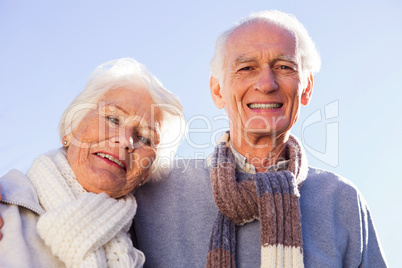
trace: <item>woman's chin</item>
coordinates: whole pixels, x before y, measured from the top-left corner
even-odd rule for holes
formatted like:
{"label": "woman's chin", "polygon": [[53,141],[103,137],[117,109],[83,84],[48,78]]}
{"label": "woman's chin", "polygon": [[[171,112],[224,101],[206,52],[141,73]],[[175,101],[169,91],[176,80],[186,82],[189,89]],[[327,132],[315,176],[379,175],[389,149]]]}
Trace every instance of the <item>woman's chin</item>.
{"label": "woman's chin", "polygon": [[105,193],[112,197],[119,195],[121,196],[124,195],[124,192],[128,192],[126,184],[127,184],[127,180],[125,174],[117,174],[109,170],[97,169],[98,172],[91,173],[91,176],[86,176],[85,181],[79,181],[86,191],[96,193]]}

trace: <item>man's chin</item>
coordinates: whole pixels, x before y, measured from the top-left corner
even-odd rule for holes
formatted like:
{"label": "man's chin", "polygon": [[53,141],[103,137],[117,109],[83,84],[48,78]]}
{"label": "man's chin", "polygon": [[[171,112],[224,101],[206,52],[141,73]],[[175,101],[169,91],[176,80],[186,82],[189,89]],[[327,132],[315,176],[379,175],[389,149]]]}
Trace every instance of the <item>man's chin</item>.
{"label": "man's chin", "polygon": [[250,128],[246,130],[246,133],[249,135],[254,135],[271,136],[276,136],[278,133],[278,129],[274,129],[261,127],[257,127],[253,128]]}
{"label": "man's chin", "polygon": [[257,138],[261,137],[277,138],[284,135],[285,134],[286,135],[289,131],[289,129],[285,128],[276,129],[264,128],[255,128],[251,129],[247,129],[243,134],[250,137],[254,137]]}

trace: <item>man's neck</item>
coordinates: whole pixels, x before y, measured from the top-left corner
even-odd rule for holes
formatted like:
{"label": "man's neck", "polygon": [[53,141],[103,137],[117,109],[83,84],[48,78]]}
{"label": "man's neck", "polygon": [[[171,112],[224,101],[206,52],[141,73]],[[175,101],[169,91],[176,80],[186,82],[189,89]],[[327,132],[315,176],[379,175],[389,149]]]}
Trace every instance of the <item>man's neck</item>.
{"label": "man's neck", "polygon": [[247,163],[253,165],[257,172],[264,172],[270,166],[275,165],[279,161],[284,160],[284,145],[288,138],[288,135],[273,136],[271,135],[267,136],[252,134],[244,133],[244,135],[239,135],[237,133],[230,131],[230,142],[233,147],[236,151],[242,155],[247,159]]}

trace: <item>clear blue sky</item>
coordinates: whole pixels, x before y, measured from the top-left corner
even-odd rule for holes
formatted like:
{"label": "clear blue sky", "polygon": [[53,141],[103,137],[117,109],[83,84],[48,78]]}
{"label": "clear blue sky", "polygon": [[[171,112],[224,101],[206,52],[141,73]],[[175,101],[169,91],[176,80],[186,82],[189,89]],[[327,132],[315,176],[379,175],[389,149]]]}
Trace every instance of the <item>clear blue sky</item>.
{"label": "clear blue sky", "polygon": [[88,1],[25,1],[1,0],[0,5],[0,176],[13,167],[25,171],[37,155],[61,146],[57,133],[57,125],[62,112],[76,95],[82,90],[88,76],[96,66],[108,60],[124,57],[132,57],[145,64],[163,83],[166,87],[178,95],[183,104],[186,117],[191,121],[189,139],[183,142],[178,152],[179,157],[204,157],[212,150],[210,136],[228,126],[222,117],[223,112],[215,108],[209,95],[209,61],[212,56],[216,37],[234,22],[252,12],[267,9],[277,9],[294,14],[306,27],[317,45],[322,58],[322,71],[316,75],[312,102],[302,110],[302,116],[292,131],[305,142],[310,164],[339,173],[357,185],[369,203],[390,267],[402,267],[400,252],[402,217],[400,212],[402,180],[398,167],[402,161],[402,146],[399,140],[402,136],[401,112],[402,92],[399,81],[402,76],[402,15],[402,2],[397,0],[361,1],[344,0],[334,1],[309,0],[299,1],[256,1],[211,0],[201,1]]}

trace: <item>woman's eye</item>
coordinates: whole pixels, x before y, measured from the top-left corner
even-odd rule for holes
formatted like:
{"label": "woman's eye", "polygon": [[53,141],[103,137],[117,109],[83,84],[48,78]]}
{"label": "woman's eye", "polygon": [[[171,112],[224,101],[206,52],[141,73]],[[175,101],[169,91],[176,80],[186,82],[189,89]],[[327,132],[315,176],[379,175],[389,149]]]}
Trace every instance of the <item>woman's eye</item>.
{"label": "woman's eye", "polygon": [[116,125],[120,124],[119,123],[119,119],[115,117],[111,116],[107,116],[108,121]]}
{"label": "woman's eye", "polygon": [[147,138],[143,136],[139,136],[139,139],[140,143],[148,145],[150,144],[150,140]]}

